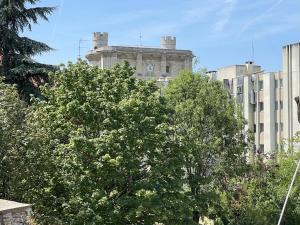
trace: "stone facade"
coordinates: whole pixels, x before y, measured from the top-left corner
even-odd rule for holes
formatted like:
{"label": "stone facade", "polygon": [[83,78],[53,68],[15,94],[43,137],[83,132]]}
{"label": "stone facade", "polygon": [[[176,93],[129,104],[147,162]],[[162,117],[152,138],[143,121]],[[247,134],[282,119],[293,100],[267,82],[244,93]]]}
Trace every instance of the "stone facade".
{"label": "stone facade", "polygon": [[31,207],[32,206],[28,204],[24,204],[11,201],[3,200],[0,199],[0,225],[28,225],[28,222],[30,218],[32,212]]}
{"label": "stone facade", "polygon": [[101,68],[109,68],[117,64],[126,61],[130,62],[130,65],[136,68],[135,76],[142,79],[147,79],[158,80],[162,79],[167,80],[174,78],[180,71],[185,70],[192,71],[192,65],[193,55],[191,51],[187,50],[176,50],[176,38],[168,36],[161,38],[159,48],[154,47],[136,46],[108,46],[108,33],[104,32],[105,33],[95,32],[93,38],[93,49],[86,56],[91,65],[99,66]]}

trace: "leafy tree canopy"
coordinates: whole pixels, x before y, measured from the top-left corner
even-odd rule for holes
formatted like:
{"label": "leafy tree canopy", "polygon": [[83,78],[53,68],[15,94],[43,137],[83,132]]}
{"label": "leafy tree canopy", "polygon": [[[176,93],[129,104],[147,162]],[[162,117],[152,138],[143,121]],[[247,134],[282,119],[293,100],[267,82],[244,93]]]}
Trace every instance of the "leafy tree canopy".
{"label": "leafy tree canopy", "polygon": [[[299,154],[283,153],[279,155],[278,162],[274,161],[264,162],[262,158],[258,158],[254,164],[250,175],[247,180],[245,180],[243,187],[243,192],[239,193],[239,197],[234,200],[229,198],[224,198],[222,202],[228,204],[228,210],[225,215],[227,218],[228,224],[243,225],[252,225],[277,224],[293,174],[296,168],[296,164],[299,159]],[[299,172],[298,175],[289,198],[282,222],[283,225],[291,225],[298,224],[300,219],[300,212],[299,203],[300,189],[299,181],[300,183]]]}
{"label": "leafy tree canopy", "polygon": [[24,145],[23,141],[24,133],[24,127],[25,107],[23,103],[19,100],[17,92],[15,87],[3,83],[0,78],[0,198],[12,199],[12,200],[16,199],[18,194],[20,190],[21,172],[23,168],[24,164],[23,158],[24,154]]}
{"label": "leafy tree canopy", "polygon": [[187,193],[193,201],[194,220],[199,221],[199,216],[208,216],[212,218],[217,217],[219,197],[218,190],[230,190],[229,182],[231,178],[236,177],[240,174],[245,166],[245,154],[247,150],[245,142],[245,135],[243,134],[244,122],[238,108],[234,102],[228,98],[226,91],[223,89],[221,83],[209,80],[207,77],[189,72],[184,72],[167,86],[165,93],[169,106],[173,108],[175,112],[172,118],[174,124],[176,128],[176,136],[184,156],[184,166],[187,177]]}
{"label": "leafy tree canopy", "polygon": [[27,191],[27,199],[34,203],[36,216],[42,224],[147,224],[152,225],[156,222],[167,224],[187,224],[191,216],[185,206],[185,202],[182,190],[184,173],[181,160],[182,155],[175,141],[174,130],[170,124],[171,110],[167,108],[163,98],[158,95],[155,83],[138,80],[132,77],[134,70],[127,64],[107,70],[92,67],[83,62],[76,64],[69,64],[68,67],[51,75],[54,85],[45,89],[45,95],[48,101],[38,101],[33,104],[31,113],[28,117],[28,126],[30,139],[28,143],[30,167],[28,171],[38,171],[38,173],[31,175],[26,187]]}

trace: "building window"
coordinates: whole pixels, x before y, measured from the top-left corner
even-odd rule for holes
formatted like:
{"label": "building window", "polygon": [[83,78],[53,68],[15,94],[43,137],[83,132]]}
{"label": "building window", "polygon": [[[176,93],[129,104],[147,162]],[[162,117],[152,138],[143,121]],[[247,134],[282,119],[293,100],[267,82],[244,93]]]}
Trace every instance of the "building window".
{"label": "building window", "polygon": [[275,110],[278,110],[280,106],[280,110],[284,109],[283,108],[283,101],[278,101],[280,102],[276,101],[275,102]]}
{"label": "building window", "polygon": [[170,73],[170,66],[168,64],[166,67],[166,73]]}
{"label": "building window", "polygon": [[253,106],[253,112],[256,112],[257,109],[257,105],[255,103]]}
{"label": "building window", "polygon": [[264,103],[263,102],[259,102],[259,108],[260,112],[264,110]]}
{"label": "building window", "polygon": [[275,129],[277,133],[280,129],[280,132],[283,132],[283,123],[278,124],[280,123],[275,123]]}
{"label": "building window", "polygon": [[283,101],[280,101],[280,108],[282,111],[283,107]]}
{"label": "building window", "polygon": [[283,87],[283,79],[279,79],[280,88]]}
{"label": "building window", "polygon": [[254,124],[253,127],[253,132],[256,133],[256,124]]}
{"label": "building window", "polygon": [[260,132],[264,132],[264,123],[263,123],[258,124],[260,125]]}
{"label": "building window", "polygon": [[237,94],[243,94],[243,86],[238,86],[237,89]]}
{"label": "building window", "polygon": [[259,90],[263,90],[263,81],[261,79],[259,82]]}
{"label": "building window", "polygon": [[265,145],[261,144],[259,146],[259,152],[257,153],[263,154],[264,152],[264,146]]}
{"label": "building window", "polygon": [[275,83],[275,88],[278,88],[278,80],[276,78]]}

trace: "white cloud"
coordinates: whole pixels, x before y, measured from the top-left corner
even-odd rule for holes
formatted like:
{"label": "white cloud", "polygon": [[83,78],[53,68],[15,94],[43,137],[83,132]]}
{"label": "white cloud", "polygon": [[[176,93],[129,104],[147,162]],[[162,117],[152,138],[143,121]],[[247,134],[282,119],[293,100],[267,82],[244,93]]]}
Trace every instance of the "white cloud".
{"label": "white cloud", "polygon": [[[134,28],[126,35],[135,37],[141,30],[143,35],[149,39],[159,36],[164,35],[172,35],[189,26],[199,24],[209,20],[212,14],[216,11],[219,6],[218,2],[216,1],[213,3],[209,3],[205,1],[200,4],[197,2],[189,6],[189,7],[176,12],[165,11],[161,11],[151,14],[151,22],[144,25],[142,29]],[[170,19],[166,18],[163,21],[159,15],[169,15]]]}
{"label": "white cloud", "polygon": [[231,18],[233,12],[238,2],[237,0],[226,0],[224,4],[225,4],[224,8],[221,11],[221,15],[217,22],[214,25],[214,32],[220,33],[218,32],[223,32],[225,27],[229,22]]}
{"label": "white cloud", "polygon": [[[164,34],[170,34],[178,32],[183,29],[188,27],[195,26],[190,29],[197,29],[195,27],[196,25],[205,24],[216,21],[213,26],[213,29],[206,33],[218,33],[223,32],[226,26],[230,21],[233,12],[239,0],[220,0],[210,1],[206,1],[193,1],[193,4],[189,4],[188,7],[178,12],[172,12],[168,11],[164,12],[170,14],[170,20],[166,20],[163,22],[159,19],[152,22],[149,26],[145,27],[144,31],[144,35],[153,37]],[[134,33],[138,33],[136,29],[134,29]]]}
{"label": "white cloud", "polygon": [[100,21],[100,24],[103,25],[118,25],[132,22],[137,21],[144,19],[148,19],[164,13],[164,11],[160,9],[153,9],[149,10],[146,10],[130,11],[119,14],[111,14],[105,18],[105,20]]}
{"label": "white cloud", "polygon": [[256,15],[241,25],[241,28],[236,37],[236,38],[245,40],[250,39],[259,39],[264,38],[268,36],[277,35],[290,30],[295,29],[299,30],[300,16],[297,10],[294,10],[293,4],[297,3],[292,1],[288,2],[283,0],[275,0],[277,1],[271,0],[273,1],[267,1],[265,5],[264,4],[265,9],[262,9],[263,5],[257,5],[256,9],[252,7],[251,11],[258,12]]}
{"label": "white cloud", "polygon": [[267,17],[272,16],[273,12],[273,10],[281,4],[284,0],[278,0],[269,7],[262,13],[251,19],[251,20],[244,24],[241,30],[240,35],[245,32],[250,28],[254,26],[265,19]]}
{"label": "white cloud", "polygon": [[286,32],[293,29],[297,29],[297,27],[299,31],[300,17],[300,15],[296,15],[290,14],[291,15],[287,15],[283,18],[279,18],[278,21],[274,21],[271,25],[265,26],[265,29],[262,29],[258,30],[254,33],[254,37],[255,39],[262,38],[273,35],[276,35],[281,33]]}

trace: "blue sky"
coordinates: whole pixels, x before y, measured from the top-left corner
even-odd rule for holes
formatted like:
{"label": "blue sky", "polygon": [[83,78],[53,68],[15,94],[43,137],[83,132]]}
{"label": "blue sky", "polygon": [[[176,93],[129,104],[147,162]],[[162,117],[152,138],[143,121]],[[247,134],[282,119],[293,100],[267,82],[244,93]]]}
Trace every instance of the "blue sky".
{"label": "blue sky", "polygon": [[240,64],[252,59],[252,40],[254,48],[254,57],[256,64],[260,64],[267,71],[276,71],[282,68],[282,58],[281,51],[283,45],[300,41],[300,0],[173,0],[65,0],[41,0],[39,5],[48,6],[58,6],[57,10],[49,18],[49,22],[41,22],[33,27],[32,32],[27,32],[23,35],[45,42],[56,50],[37,57],[38,61],[54,64],[65,63],[69,61],[76,61],[78,54],[78,44],[80,39],[88,40],[83,43],[82,54],[88,51],[91,45],[92,33],[96,31],[109,31],[109,45],[139,45],[140,41],[139,36],[142,32],[142,44],[148,46],[159,46],[160,36],[169,35],[177,37],[177,49],[190,49],[199,59],[201,66],[211,70],[227,65]]}

